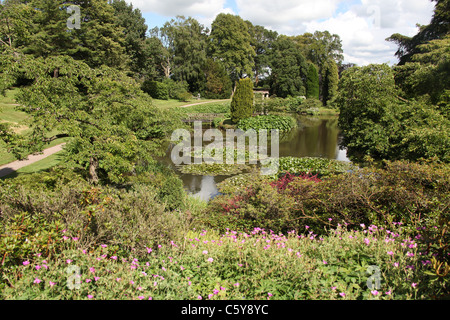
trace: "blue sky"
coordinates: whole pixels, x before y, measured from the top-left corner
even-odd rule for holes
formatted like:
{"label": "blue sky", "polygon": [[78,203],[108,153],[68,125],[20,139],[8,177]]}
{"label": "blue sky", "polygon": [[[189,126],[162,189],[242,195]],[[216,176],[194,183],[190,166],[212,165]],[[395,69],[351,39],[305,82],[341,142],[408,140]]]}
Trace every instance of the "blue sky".
{"label": "blue sky", "polygon": [[256,25],[260,25],[284,35],[298,35],[306,32],[327,31],[340,36],[344,51],[344,62],[351,62],[360,65],[366,65],[370,63],[384,63],[393,64],[397,62],[394,54],[397,49],[395,45],[384,40],[395,32],[410,36],[416,34],[418,30],[416,24],[428,24],[432,16],[434,5],[430,0],[249,0],[125,0],[140,9],[150,29],[156,26],[161,26],[166,22],[178,15],[190,16],[195,18],[206,27],[210,26],[216,15],[222,12],[236,14]]}

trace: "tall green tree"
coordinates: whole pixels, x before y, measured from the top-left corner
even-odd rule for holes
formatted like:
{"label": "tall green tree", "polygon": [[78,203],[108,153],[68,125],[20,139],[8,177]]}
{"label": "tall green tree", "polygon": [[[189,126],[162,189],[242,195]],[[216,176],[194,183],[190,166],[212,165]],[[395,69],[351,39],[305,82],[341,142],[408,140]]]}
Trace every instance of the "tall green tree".
{"label": "tall green tree", "polygon": [[328,31],[316,31],[314,34],[308,33],[291,38],[298,44],[303,55],[311,62],[318,66],[321,73],[322,66],[330,59],[334,60],[339,66],[342,62],[344,57],[343,56],[342,42],[338,34],[332,34]]}
{"label": "tall green tree", "polygon": [[328,105],[331,101],[332,102],[336,95],[338,90],[339,76],[338,66],[334,60],[330,59],[324,63],[322,70],[322,101],[324,105]]}
{"label": "tall green tree", "polygon": [[309,65],[306,84],[306,97],[309,98],[314,98],[319,99],[320,88],[319,87],[319,78],[318,71],[315,65],[311,63]]}
{"label": "tall green tree", "polygon": [[[128,59],[125,46],[125,34],[123,28],[117,25],[117,20],[114,15],[114,8],[105,0],[75,1],[71,2],[50,0],[33,0],[27,3],[34,11],[33,18],[30,22],[30,35],[29,40],[24,46],[24,53],[32,54],[36,57],[46,57],[62,55],[68,55],[78,60],[83,60],[90,66],[94,68],[103,65],[123,69],[128,66]],[[71,14],[66,12],[69,5],[77,5],[80,9],[80,28],[69,29],[67,23]]]}
{"label": "tall green tree", "polygon": [[215,19],[212,24],[209,38],[208,47],[209,56],[222,62],[231,78],[235,82],[246,75],[251,76],[254,65],[255,50],[252,46],[252,40],[249,31],[249,25],[241,18],[236,15],[220,13]]}
{"label": "tall green tree", "polygon": [[204,95],[207,98],[217,99],[219,98],[226,99],[231,96],[232,88],[232,84],[230,78],[222,64],[218,61],[214,61],[214,60],[210,58],[206,60],[203,70],[205,76],[206,82],[205,86]]}
{"label": "tall green tree", "polygon": [[129,69],[140,78],[143,77],[148,77],[149,70],[148,69],[148,64],[147,60],[151,58],[147,53],[145,46],[146,46],[146,33],[148,28],[142,15],[141,11],[137,8],[133,8],[133,4],[129,4],[124,0],[114,0],[110,3],[114,9],[114,15],[116,23],[122,30],[124,37],[124,44],[126,53],[129,58]]}
{"label": "tall green tree", "polygon": [[284,98],[288,96],[303,96],[306,94],[306,90],[305,86],[308,69],[308,64],[305,58],[294,41],[288,37],[284,36],[280,36],[274,43],[274,48],[271,60],[271,67],[272,71],[270,81],[272,93]]}
{"label": "tall green tree", "polygon": [[399,65],[403,65],[412,61],[412,57],[416,54],[420,53],[420,46],[432,40],[436,40],[444,38],[450,31],[450,0],[430,0],[435,3],[435,9],[430,24],[421,26],[419,31],[414,37],[410,37],[396,33],[385,40],[396,43],[398,47],[396,54],[399,60]]}
{"label": "tall green tree", "polygon": [[195,92],[199,91],[203,84],[204,80],[202,68],[206,60],[206,56],[207,34],[209,30],[202,25],[195,19],[191,17],[178,16],[167,23],[160,29],[160,33],[166,41],[166,47],[172,57],[172,71],[174,79],[178,81],[187,82],[191,92]]}
{"label": "tall green tree", "polygon": [[258,86],[259,80],[262,78],[267,78],[270,73],[270,58],[272,53],[274,40],[275,41],[279,35],[276,31],[272,31],[267,29],[262,26],[257,25],[253,26],[252,22],[246,21],[249,27],[249,30],[252,41],[252,45],[255,51],[253,74],[255,80],[255,86]]}
{"label": "tall green tree", "polygon": [[359,162],[364,160],[366,155],[376,160],[388,159],[393,160],[403,159],[414,160],[436,157],[439,161],[450,162],[450,137],[448,133],[450,129],[450,121],[435,108],[418,102],[405,102],[398,98],[398,90],[395,85],[394,74],[392,68],[386,65],[370,65],[363,67],[353,67],[343,72],[339,85],[339,93],[335,102],[340,109],[339,126],[344,136],[343,143],[347,147],[349,156],[353,160]]}
{"label": "tall green tree", "polygon": [[231,120],[236,123],[243,119],[251,117],[254,111],[254,101],[253,84],[250,78],[245,78],[239,80],[236,84],[236,89],[234,94],[232,100],[230,108],[231,114]]}

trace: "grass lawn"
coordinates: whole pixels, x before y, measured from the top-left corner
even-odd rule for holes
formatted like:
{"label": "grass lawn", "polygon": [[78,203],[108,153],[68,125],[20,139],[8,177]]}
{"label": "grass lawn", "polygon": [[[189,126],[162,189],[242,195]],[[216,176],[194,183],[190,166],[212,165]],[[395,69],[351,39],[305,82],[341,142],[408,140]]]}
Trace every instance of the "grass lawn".
{"label": "grass lawn", "polygon": [[193,99],[188,102],[180,102],[179,100],[171,99],[167,100],[163,100],[153,99],[152,101],[154,105],[160,108],[164,109],[168,109],[176,107],[181,107],[187,105],[199,103],[205,103],[206,106],[210,103],[217,103],[218,100],[208,99],[204,99],[196,100],[198,99]]}
{"label": "grass lawn", "polygon": [[[27,119],[28,115],[24,112],[16,110],[16,102],[14,98],[19,89],[14,89],[12,90],[7,90],[5,96],[0,95],[0,122],[8,122],[18,126],[15,130],[15,132],[20,133],[26,133],[28,128],[22,123]],[[12,162],[16,160],[12,154],[7,152],[7,145],[2,141],[0,141],[0,165],[3,165]],[[60,144],[69,140],[68,138],[61,138],[53,141],[45,147],[48,148]],[[56,132],[52,132],[51,135],[56,134]],[[26,170],[25,168],[20,170]]]}
{"label": "grass lawn", "polygon": [[13,173],[10,174],[4,177],[0,178],[0,180],[14,178],[20,175],[35,173],[47,170],[57,165],[62,161],[62,157],[63,151],[53,154],[46,158],[36,162],[28,166],[22,168]]}

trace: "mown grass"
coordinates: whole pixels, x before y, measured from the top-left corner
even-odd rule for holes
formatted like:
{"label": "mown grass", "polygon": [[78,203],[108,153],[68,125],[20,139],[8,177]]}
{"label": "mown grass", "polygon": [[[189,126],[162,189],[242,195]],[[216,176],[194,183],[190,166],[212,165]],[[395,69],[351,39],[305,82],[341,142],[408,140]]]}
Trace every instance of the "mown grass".
{"label": "mown grass", "polygon": [[[21,134],[25,134],[29,131],[28,128],[24,122],[28,119],[28,115],[24,112],[17,109],[17,105],[15,100],[15,96],[20,89],[16,88],[11,90],[7,90],[4,96],[0,94],[0,122],[7,122],[13,124],[17,128],[13,128],[14,132]],[[8,146],[2,141],[0,141],[0,165],[4,165],[14,161],[17,159],[12,154],[8,152]],[[41,166],[47,169],[49,164],[56,165],[54,164],[60,163],[53,158],[48,161],[44,161],[40,164],[36,166],[32,165],[29,169],[28,166],[19,170],[28,173],[41,171]],[[61,138],[53,141],[46,146],[46,149],[68,141],[68,138]],[[51,135],[59,133],[55,131],[48,134]]]}

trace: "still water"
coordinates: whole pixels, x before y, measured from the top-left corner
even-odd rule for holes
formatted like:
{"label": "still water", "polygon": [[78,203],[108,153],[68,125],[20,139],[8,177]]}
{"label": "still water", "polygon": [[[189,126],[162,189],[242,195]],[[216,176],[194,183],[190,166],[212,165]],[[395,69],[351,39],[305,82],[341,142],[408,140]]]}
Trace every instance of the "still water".
{"label": "still water", "polygon": [[[279,156],[284,157],[290,156],[295,157],[317,157],[329,159],[336,159],[342,161],[350,161],[347,157],[346,150],[340,150],[339,143],[341,138],[340,131],[338,127],[338,116],[298,116],[298,127],[285,135],[280,135]],[[216,184],[231,176],[203,176],[188,174],[183,174],[179,172],[180,177],[183,181],[186,190],[190,193],[204,200],[207,200],[219,194]],[[165,160],[170,162],[170,155]]]}

